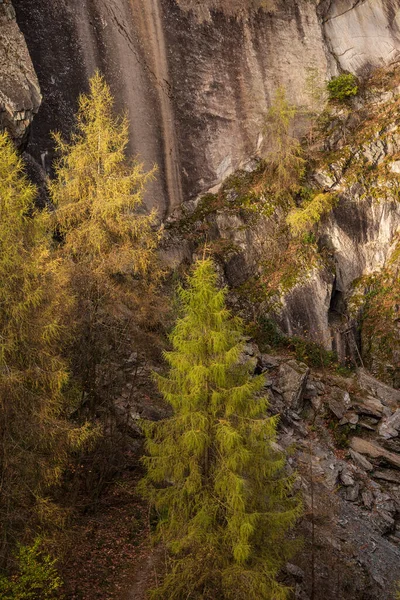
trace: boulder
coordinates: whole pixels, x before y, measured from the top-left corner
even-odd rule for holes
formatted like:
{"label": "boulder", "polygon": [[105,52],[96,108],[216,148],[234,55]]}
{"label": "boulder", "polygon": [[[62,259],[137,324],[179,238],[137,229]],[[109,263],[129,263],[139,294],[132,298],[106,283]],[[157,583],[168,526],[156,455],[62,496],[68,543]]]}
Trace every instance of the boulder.
{"label": "boulder", "polygon": [[266,354],[262,354],[259,360],[261,365],[263,369],[274,369],[278,367],[281,361],[280,357],[276,357]]}
{"label": "boulder", "polygon": [[337,387],[332,387],[328,400],[328,404],[329,408],[334,415],[340,420],[344,417],[345,414],[351,406],[351,401],[348,392],[341,389]]}
{"label": "boulder", "polygon": [[354,425],[355,425],[358,423],[359,419],[358,415],[354,413],[348,413],[348,415],[346,415],[348,419],[349,424]]}
{"label": "boulder", "polygon": [[318,392],[317,389],[314,384],[310,383],[307,383],[305,390],[304,397],[305,399],[310,400],[311,400],[317,397],[318,396]]}
{"label": "boulder", "polygon": [[243,349],[243,353],[251,357],[259,356],[259,351],[258,346],[254,342],[248,341],[244,345]]}
{"label": "boulder", "polygon": [[354,485],[346,487],[345,490],[344,494],[344,498],[348,501],[352,502],[356,502],[359,498],[360,488],[358,483],[354,483]]}
{"label": "boulder", "polygon": [[310,370],[304,363],[301,363],[294,360],[289,360],[289,361],[280,365],[279,372],[279,389],[284,399],[286,406],[290,409],[296,412],[300,412],[303,407],[303,398],[308,377]]}
{"label": "boulder", "polygon": [[358,437],[352,437],[350,444],[351,449],[360,454],[369,456],[369,457],[377,459],[383,459],[389,463],[396,468],[400,469],[400,456],[385,449],[377,444]]}
{"label": "boulder", "polygon": [[374,525],[378,530],[382,536],[386,536],[394,531],[395,525],[395,521],[391,513],[383,510],[379,510],[374,511],[373,518]]}
{"label": "boulder", "polygon": [[0,4],[0,130],[7,129],[14,141],[19,143],[25,138],[27,130],[33,118],[34,114],[38,112],[41,102],[41,95],[38,81],[28,50],[25,40],[17,24],[13,7],[10,0],[3,0]]}
{"label": "boulder", "polygon": [[354,478],[352,474],[348,469],[344,469],[340,474],[340,481],[345,487],[354,486],[355,482]]}
{"label": "boulder", "polygon": [[356,464],[367,471],[371,471],[373,470],[373,466],[363,455],[356,451],[352,449],[350,449],[350,453],[351,457]]}
{"label": "boulder", "polygon": [[400,390],[397,390],[379,381],[364,369],[359,368],[357,372],[357,378],[359,386],[367,391],[380,400],[383,405],[396,409],[400,404]]}
{"label": "boulder", "polygon": [[394,483],[398,485],[400,485],[400,474],[396,471],[388,469],[386,469],[382,471],[374,471],[373,476],[375,478],[379,480],[382,480],[390,483]]}
{"label": "boulder", "polygon": [[400,454],[400,437],[393,437],[395,438],[390,438],[388,439],[382,438],[380,442],[383,447],[388,450],[397,454]]}
{"label": "boulder", "polygon": [[384,406],[378,397],[376,398],[371,396],[367,396],[361,399],[357,399],[357,402],[354,404],[356,412],[360,414],[368,415],[376,417],[381,418],[384,410]]}
{"label": "boulder", "polygon": [[362,502],[366,508],[370,510],[373,506],[373,499],[374,501],[373,495],[371,491],[366,489],[367,490],[363,490],[362,495],[361,493]]}
{"label": "boulder", "polygon": [[393,438],[398,436],[400,428],[400,409],[397,409],[391,416],[383,420],[378,429],[379,435],[384,438],[387,439]]}
{"label": "boulder", "polygon": [[377,423],[372,420],[368,420],[368,417],[364,418],[366,419],[360,419],[358,423],[359,427],[371,432],[375,432],[377,424]]}

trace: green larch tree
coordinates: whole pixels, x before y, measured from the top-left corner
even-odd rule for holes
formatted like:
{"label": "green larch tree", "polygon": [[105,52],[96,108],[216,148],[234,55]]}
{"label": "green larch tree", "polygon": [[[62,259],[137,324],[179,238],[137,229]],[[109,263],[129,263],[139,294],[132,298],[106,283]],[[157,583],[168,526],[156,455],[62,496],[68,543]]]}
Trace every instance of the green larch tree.
{"label": "green larch tree", "polygon": [[211,259],[204,259],[197,262],[186,288],[178,290],[183,312],[170,336],[172,350],[164,354],[170,368],[166,376],[156,375],[157,386],[173,410],[173,417],[157,422],[144,424],[147,454],[143,460],[148,472],[141,484],[143,492],[158,512],[158,537],[170,550],[171,561],[163,583],[151,593],[153,598],[184,599],[280,600],[288,597],[288,589],[277,580],[281,566],[291,553],[291,544],[284,536],[301,512],[299,500],[292,492],[293,478],[285,473],[285,457],[274,450],[277,422],[276,417],[267,417],[268,401],[261,393],[265,382],[264,375],[252,376],[241,358],[243,347],[242,327],[239,320],[231,316],[225,305],[226,290],[217,288],[217,272]]}
{"label": "green larch tree", "polygon": [[153,175],[153,171],[146,173],[136,160],[129,160],[126,155],[128,140],[128,119],[114,116],[112,95],[103,77],[97,73],[90,80],[90,92],[80,98],[75,131],[70,142],[64,142],[59,135],[55,137],[60,158],[56,165],[56,176],[50,185],[51,198],[55,206],[55,227],[60,243],[60,255],[69,269],[71,286],[76,300],[74,322],[73,371],[83,392],[83,402],[93,414],[104,401],[104,389],[110,392],[113,373],[112,363],[120,352],[132,345],[131,335],[138,323],[151,320],[153,292],[159,278],[160,270],[156,254],[158,238],[155,213],[146,213],[143,206],[143,194],[146,184]]}
{"label": "green larch tree", "polygon": [[35,209],[36,188],[29,183],[23,172],[23,165],[6,133],[0,133],[0,140],[0,553],[0,563],[4,567],[17,542],[28,530],[33,531],[42,524],[57,523],[61,515],[52,500],[51,491],[59,482],[72,446],[86,435],[82,430],[73,428],[67,420],[69,410],[63,392],[68,376],[66,365],[60,354],[61,339],[66,334],[65,317],[69,302],[65,286],[65,277],[58,261],[52,258],[45,228],[46,213],[38,214]]}

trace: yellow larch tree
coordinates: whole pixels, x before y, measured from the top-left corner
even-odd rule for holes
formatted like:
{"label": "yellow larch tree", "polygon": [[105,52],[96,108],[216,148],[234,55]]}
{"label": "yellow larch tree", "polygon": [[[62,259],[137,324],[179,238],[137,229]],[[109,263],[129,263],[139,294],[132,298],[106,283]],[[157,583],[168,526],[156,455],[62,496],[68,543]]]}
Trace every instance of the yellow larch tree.
{"label": "yellow larch tree", "polygon": [[60,254],[69,268],[71,285],[76,299],[76,307],[74,323],[73,371],[82,389],[82,401],[93,417],[99,405],[104,406],[104,389],[110,394],[113,361],[118,353],[132,347],[134,332],[140,322],[149,322],[152,317],[152,300],[155,296],[154,291],[160,276],[160,268],[156,253],[158,238],[155,212],[147,213],[143,204],[143,195],[146,184],[154,175],[154,169],[147,173],[136,159],[127,159],[126,152],[129,136],[127,119],[114,116],[112,95],[103,77],[97,72],[90,81],[90,93],[80,97],[75,132],[69,142],[63,141],[59,135],[55,136],[60,157],[56,165],[56,176],[50,185],[51,198],[55,206],[55,226],[60,243]]}
{"label": "yellow larch tree", "polygon": [[29,531],[33,533],[46,522],[58,520],[58,509],[52,501],[51,490],[59,482],[71,448],[85,437],[84,431],[73,427],[68,420],[69,409],[63,392],[68,376],[66,365],[60,354],[61,339],[66,335],[65,319],[69,304],[65,277],[59,261],[52,258],[49,240],[45,231],[46,212],[38,213],[35,209],[36,188],[24,176],[22,163],[6,133],[0,133],[0,532],[0,564],[4,567],[19,540]]}

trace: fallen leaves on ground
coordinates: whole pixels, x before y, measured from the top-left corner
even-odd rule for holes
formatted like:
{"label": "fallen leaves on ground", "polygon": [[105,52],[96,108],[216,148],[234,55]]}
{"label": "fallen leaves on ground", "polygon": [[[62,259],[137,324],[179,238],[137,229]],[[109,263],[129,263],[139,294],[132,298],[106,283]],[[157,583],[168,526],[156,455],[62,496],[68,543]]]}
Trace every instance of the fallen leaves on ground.
{"label": "fallen leaves on ground", "polygon": [[65,558],[60,565],[61,574],[65,582],[65,600],[133,600],[131,589],[140,581],[142,568],[146,587],[152,584],[152,576],[149,570],[152,560],[152,549],[150,545],[149,530],[148,508],[136,491],[136,485],[140,475],[136,472],[127,472],[115,481],[103,495],[94,514],[88,515],[81,515],[69,532],[66,544]]}

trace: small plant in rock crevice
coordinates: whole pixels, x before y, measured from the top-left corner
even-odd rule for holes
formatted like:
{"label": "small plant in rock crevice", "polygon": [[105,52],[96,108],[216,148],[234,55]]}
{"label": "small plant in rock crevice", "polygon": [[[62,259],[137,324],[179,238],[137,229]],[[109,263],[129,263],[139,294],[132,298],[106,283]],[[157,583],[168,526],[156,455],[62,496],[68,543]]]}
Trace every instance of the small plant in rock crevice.
{"label": "small plant in rock crevice", "polygon": [[344,73],[340,75],[331,79],[327,84],[327,88],[329,96],[330,101],[342,103],[346,101],[350,98],[358,94],[359,89],[358,82],[357,78],[353,74],[349,73]]}

